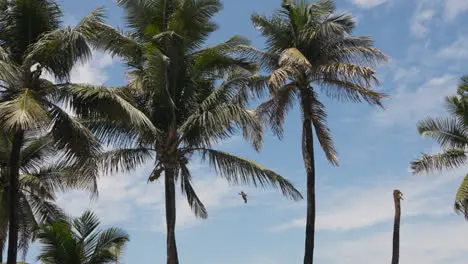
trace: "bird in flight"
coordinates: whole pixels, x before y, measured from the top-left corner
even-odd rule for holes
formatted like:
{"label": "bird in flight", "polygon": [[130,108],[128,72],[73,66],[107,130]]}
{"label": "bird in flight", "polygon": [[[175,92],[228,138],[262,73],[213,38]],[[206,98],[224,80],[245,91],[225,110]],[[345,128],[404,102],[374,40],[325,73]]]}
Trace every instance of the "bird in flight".
{"label": "bird in flight", "polygon": [[247,194],[243,191],[242,191],[238,194],[241,195],[244,201],[244,203],[247,203]]}

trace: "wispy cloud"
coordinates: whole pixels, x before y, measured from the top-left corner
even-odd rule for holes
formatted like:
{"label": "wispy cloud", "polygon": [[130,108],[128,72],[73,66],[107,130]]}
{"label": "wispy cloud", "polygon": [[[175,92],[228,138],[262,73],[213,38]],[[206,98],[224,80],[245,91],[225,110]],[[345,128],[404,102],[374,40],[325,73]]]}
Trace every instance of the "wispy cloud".
{"label": "wispy cloud", "polygon": [[384,126],[413,124],[423,118],[432,114],[437,114],[441,112],[445,96],[455,93],[458,76],[448,75],[443,75],[429,80],[415,89],[404,85],[399,86],[392,94],[391,98],[388,103],[387,109],[377,112],[374,117],[377,123]]}
{"label": "wispy cloud", "polygon": [[[468,252],[465,236],[459,235],[468,232],[468,227],[462,219],[449,221],[421,221],[417,223],[403,223],[401,229],[401,243],[400,256],[401,262],[406,263],[440,264],[444,263],[459,264],[466,263],[465,257]],[[380,232],[374,232],[363,235],[354,235],[352,239],[339,241],[332,244],[328,243],[319,245],[317,251],[317,257],[327,263],[338,263],[343,264],[360,263],[364,264],[385,263],[391,258],[392,243],[392,231]]]}
{"label": "wispy cloud", "polygon": [[356,5],[361,8],[373,8],[378,6],[387,2],[389,0],[352,0],[352,2]]}
{"label": "wispy cloud", "polygon": [[[372,186],[365,186],[359,185],[333,189],[317,194],[318,207],[316,225],[317,230],[328,231],[343,231],[355,229],[367,228],[380,223],[384,223],[392,220],[394,215],[393,206],[392,192],[394,188],[400,189],[404,194],[404,217],[408,218],[420,216],[436,216],[452,214],[453,212],[452,206],[454,193],[459,180],[460,175],[463,175],[463,170],[460,169],[439,177],[423,178],[409,176],[402,180],[401,177],[388,177],[389,179],[393,178],[398,180],[381,181]],[[274,232],[279,232],[294,228],[304,228],[305,224],[305,218],[298,218],[271,228],[268,230]]]}
{"label": "wispy cloud", "polygon": [[421,38],[426,37],[429,33],[428,22],[432,20],[435,14],[435,11],[431,9],[422,9],[420,6],[413,16],[411,20],[410,29],[412,35],[417,38]]}

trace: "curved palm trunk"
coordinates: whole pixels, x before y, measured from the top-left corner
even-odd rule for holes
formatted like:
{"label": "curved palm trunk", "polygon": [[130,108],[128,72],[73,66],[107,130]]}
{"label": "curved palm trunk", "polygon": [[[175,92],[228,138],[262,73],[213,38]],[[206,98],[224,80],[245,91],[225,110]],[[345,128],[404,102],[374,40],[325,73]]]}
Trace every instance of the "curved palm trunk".
{"label": "curved palm trunk", "polygon": [[167,168],[165,172],[165,201],[166,215],[167,237],[167,264],[179,264],[176,242],[175,235],[176,213],[175,185],[175,170],[171,168]]}
{"label": "curved palm trunk", "polygon": [[18,205],[19,183],[20,155],[21,148],[23,143],[24,131],[20,131],[15,133],[12,146],[12,149],[10,157],[9,186],[8,185],[9,197],[9,222],[8,243],[7,264],[16,264],[17,260],[18,230],[18,214],[17,209]]}
{"label": "curved palm trunk", "polygon": [[394,199],[395,213],[394,221],[393,240],[393,245],[392,260],[391,264],[398,264],[399,262],[399,251],[400,233],[400,229],[401,207],[401,203],[400,203],[402,198],[401,195],[402,195],[400,191],[398,190],[394,190],[393,195]]}
{"label": "curved palm trunk", "polygon": [[315,200],[315,171],[313,142],[312,119],[311,121],[312,114],[310,92],[307,88],[300,90],[302,109],[304,115],[302,137],[302,149],[304,164],[307,175],[307,207],[306,228],[305,247],[304,264],[313,264],[314,247],[316,207]]}

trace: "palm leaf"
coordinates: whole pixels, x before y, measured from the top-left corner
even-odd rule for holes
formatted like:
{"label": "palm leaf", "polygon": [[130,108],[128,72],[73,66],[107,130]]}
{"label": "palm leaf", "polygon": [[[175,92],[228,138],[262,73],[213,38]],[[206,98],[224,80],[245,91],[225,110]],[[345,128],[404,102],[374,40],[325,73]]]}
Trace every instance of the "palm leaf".
{"label": "palm leaf", "polygon": [[34,92],[28,89],[25,89],[12,100],[0,103],[0,123],[4,130],[9,131],[22,130],[26,130],[44,127],[47,125],[50,120],[48,114],[38,100],[34,97]]}
{"label": "palm leaf", "polygon": [[411,168],[414,174],[425,172],[440,171],[444,169],[448,169],[457,168],[465,164],[467,159],[466,152],[462,149],[450,149],[443,152],[443,153],[432,155],[423,154],[421,158],[411,162]]}
{"label": "palm leaf", "polygon": [[189,170],[185,165],[181,165],[180,175],[181,177],[181,186],[182,192],[186,197],[192,211],[195,215],[197,217],[204,219],[206,219],[208,216],[207,210],[202,202],[198,197],[192,185],[191,179],[191,175]]}
{"label": "palm leaf", "polygon": [[458,121],[457,119],[453,118],[440,118],[436,119],[428,118],[427,119],[420,121],[417,126],[418,128],[418,132],[423,136],[432,138],[438,142],[442,147],[453,148],[462,148],[468,145],[468,137],[465,126]]}
{"label": "palm leaf", "polygon": [[456,195],[454,206],[455,211],[458,213],[464,214],[466,219],[468,220],[468,175],[466,176],[465,176],[458,189]]}
{"label": "palm leaf", "polygon": [[202,154],[202,159],[204,162],[207,158],[211,167],[213,168],[223,177],[229,182],[234,184],[251,185],[258,187],[278,188],[284,196],[288,197],[294,200],[299,200],[303,198],[299,191],[295,189],[293,185],[287,180],[278,174],[255,163],[246,159],[221,151],[210,149],[199,149],[201,150],[196,150]]}
{"label": "palm leaf", "polygon": [[154,153],[150,150],[146,148],[140,147],[141,148],[127,149],[118,149],[106,152],[102,154],[98,157],[100,165],[101,170],[105,173],[110,173],[127,172],[131,171],[135,169],[139,166],[143,164],[150,159],[154,158]]}

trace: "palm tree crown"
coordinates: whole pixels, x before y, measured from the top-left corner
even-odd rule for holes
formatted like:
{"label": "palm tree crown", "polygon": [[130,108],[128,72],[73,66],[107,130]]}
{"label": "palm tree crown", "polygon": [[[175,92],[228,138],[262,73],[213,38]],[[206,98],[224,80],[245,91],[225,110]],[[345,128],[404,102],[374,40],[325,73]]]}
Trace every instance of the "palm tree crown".
{"label": "palm tree crown", "polygon": [[125,231],[113,227],[102,230],[98,229],[100,224],[99,220],[92,212],[86,211],[78,218],[68,221],[56,221],[42,226],[37,237],[43,246],[40,254],[38,258],[42,263],[49,264],[98,264],[115,263],[120,253],[116,254],[115,247],[120,248],[130,240]]}
{"label": "palm tree crown", "polygon": [[[427,118],[419,122],[417,126],[419,132],[422,136],[434,139],[442,147],[442,152],[438,154],[423,154],[421,158],[416,160],[411,163],[411,167],[414,174],[428,173],[441,171],[445,169],[452,169],[460,167],[467,163],[468,157],[466,154],[468,147],[468,76],[463,76],[459,84],[456,95],[452,96],[446,97],[446,108],[451,117]],[[455,211],[464,215],[468,220],[468,174],[461,183],[456,194],[454,205]]]}

